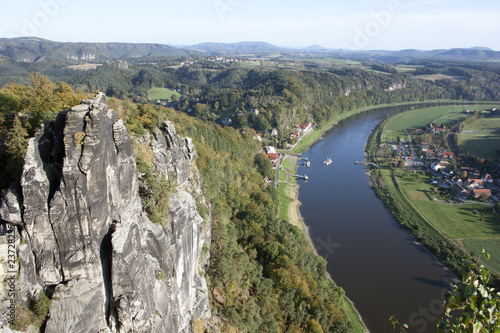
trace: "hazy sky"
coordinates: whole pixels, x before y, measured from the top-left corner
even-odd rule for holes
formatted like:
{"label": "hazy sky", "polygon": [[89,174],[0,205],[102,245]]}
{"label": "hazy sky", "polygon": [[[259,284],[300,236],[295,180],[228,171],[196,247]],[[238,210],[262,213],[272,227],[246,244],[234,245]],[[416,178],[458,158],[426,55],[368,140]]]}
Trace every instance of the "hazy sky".
{"label": "hazy sky", "polygon": [[0,2],[0,37],[35,36],[57,41],[114,42],[140,42],[176,45],[189,45],[204,42],[264,41],[280,46],[304,47],[315,44],[331,48],[364,49],[389,49],[394,50],[410,48],[425,49],[483,46],[500,50],[500,0],[467,1],[463,0],[309,0],[305,1],[287,0],[193,0],[173,1],[146,0],[129,2],[121,1],[72,0],[6,1]]}

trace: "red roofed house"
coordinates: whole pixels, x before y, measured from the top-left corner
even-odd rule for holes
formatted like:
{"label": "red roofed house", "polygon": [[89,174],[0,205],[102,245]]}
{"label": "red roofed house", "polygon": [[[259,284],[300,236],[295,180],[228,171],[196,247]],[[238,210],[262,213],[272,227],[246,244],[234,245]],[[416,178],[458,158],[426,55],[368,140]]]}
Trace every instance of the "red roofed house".
{"label": "red roofed house", "polygon": [[454,157],[454,153],[452,152],[450,152],[444,151],[442,154],[443,157],[447,159],[453,158]]}
{"label": "red roofed house", "polygon": [[277,153],[267,153],[267,155],[274,164],[277,162]]}
{"label": "red roofed house", "polygon": [[436,154],[433,150],[429,150],[426,152],[426,156],[429,157],[435,156]]}
{"label": "red roofed house", "polygon": [[487,195],[487,197],[491,197],[491,193],[490,189],[473,189],[472,192],[473,197],[477,199],[478,198],[482,196],[480,195]]}
{"label": "red roofed house", "polygon": [[309,122],[304,122],[306,123],[302,123],[296,126],[301,133],[303,134],[307,132],[312,128],[312,124]]}
{"label": "red roofed house", "polygon": [[446,130],[446,126],[441,127],[443,128],[436,127],[432,124],[429,126],[431,127],[431,131],[429,131],[433,134],[438,133],[444,133]]}

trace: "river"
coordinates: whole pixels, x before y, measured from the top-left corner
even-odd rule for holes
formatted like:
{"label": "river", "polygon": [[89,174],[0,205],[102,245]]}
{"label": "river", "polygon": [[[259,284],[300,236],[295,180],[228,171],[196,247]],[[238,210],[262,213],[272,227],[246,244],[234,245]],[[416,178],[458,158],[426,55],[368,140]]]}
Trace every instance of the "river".
{"label": "river", "polygon": [[[400,112],[401,108],[388,108],[359,114],[339,122],[306,152],[301,156],[309,158],[312,167],[299,166],[298,174],[308,174],[309,182],[300,181],[299,198],[302,204],[300,210],[318,253],[328,261],[327,269],[334,281],[346,291],[346,295],[351,299],[371,333],[395,332],[390,328],[389,316],[396,315],[400,322],[411,324],[410,332],[436,332],[435,318],[442,315],[442,295],[454,276],[408,232],[400,228],[390,213],[375,195],[369,184],[369,178],[363,165],[355,165],[354,161],[364,161],[364,147],[368,137],[377,124],[390,114]],[[328,156],[334,161],[329,166],[322,163]]]}

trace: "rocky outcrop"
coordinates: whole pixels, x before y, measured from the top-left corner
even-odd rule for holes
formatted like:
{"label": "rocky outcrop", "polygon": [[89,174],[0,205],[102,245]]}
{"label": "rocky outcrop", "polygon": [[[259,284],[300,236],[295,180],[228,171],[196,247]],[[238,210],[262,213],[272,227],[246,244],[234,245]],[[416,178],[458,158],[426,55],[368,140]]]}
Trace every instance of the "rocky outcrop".
{"label": "rocky outcrop", "polygon": [[104,95],[99,94],[92,100],[85,100],[82,104],[60,113],[55,122],[40,129],[34,138],[30,139],[21,182],[23,212],[16,215],[15,194],[11,195],[3,210],[13,222],[21,226],[25,244],[19,246],[20,270],[20,298],[26,303],[42,288],[53,293],[45,332],[190,332],[192,320],[210,317],[206,283],[203,277],[203,263],[207,262],[210,228],[210,215],[203,218],[196,211],[196,200],[204,204],[195,164],[196,154],[191,140],[179,138],[169,121],[148,140],[153,151],[155,169],[166,177],[175,177],[177,186],[169,201],[168,219],[161,224],[153,224],[143,211],[138,191],[139,186],[133,147],[124,124],[107,106]]}
{"label": "rocky outcrop", "polygon": [[406,88],[406,81],[397,81],[390,85],[388,88],[384,89],[387,92],[404,89]]}

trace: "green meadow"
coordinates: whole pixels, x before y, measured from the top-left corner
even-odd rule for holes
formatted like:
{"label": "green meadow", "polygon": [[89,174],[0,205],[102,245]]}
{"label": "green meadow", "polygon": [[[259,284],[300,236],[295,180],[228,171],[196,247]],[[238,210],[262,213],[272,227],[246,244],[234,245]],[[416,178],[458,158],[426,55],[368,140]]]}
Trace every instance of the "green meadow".
{"label": "green meadow", "polygon": [[166,88],[153,88],[149,90],[148,91],[148,97],[154,100],[160,99],[161,100],[170,100],[172,95],[175,95],[177,99],[178,98],[182,95],[176,91],[171,90]]}
{"label": "green meadow", "polygon": [[500,147],[500,131],[495,132],[490,132],[468,133],[462,133],[458,135],[458,142],[464,151],[468,152],[472,155],[488,159],[495,161],[499,161],[500,157],[499,153]]}
{"label": "green meadow", "polygon": [[466,115],[463,113],[467,108],[473,111],[478,110],[484,110],[492,107],[495,105],[455,105],[451,106],[443,106],[421,109],[405,112],[395,116],[389,121],[385,127],[385,130],[397,131],[410,130],[414,130],[425,126],[432,122],[439,126],[446,123],[451,124],[450,119],[458,119]]}
{"label": "green meadow", "polygon": [[458,143],[462,148],[465,151],[472,155],[495,161],[500,161],[500,114],[489,116],[479,119],[464,127],[462,132],[458,136]]}
{"label": "green meadow", "polygon": [[295,192],[288,188],[296,185],[296,178],[288,177],[287,172],[291,174],[295,174],[295,171],[288,156],[282,161],[282,166],[283,170],[280,170],[279,175],[279,183],[278,190],[280,203],[279,212],[279,218],[288,222],[290,222],[289,212],[289,208],[290,204],[294,201],[294,198],[290,197],[290,193]]}
{"label": "green meadow", "polygon": [[495,115],[479,119],[468,125],[463,128],[463,131],[473,131],[494,130],[499,130],[500,128],[500,113]]}

